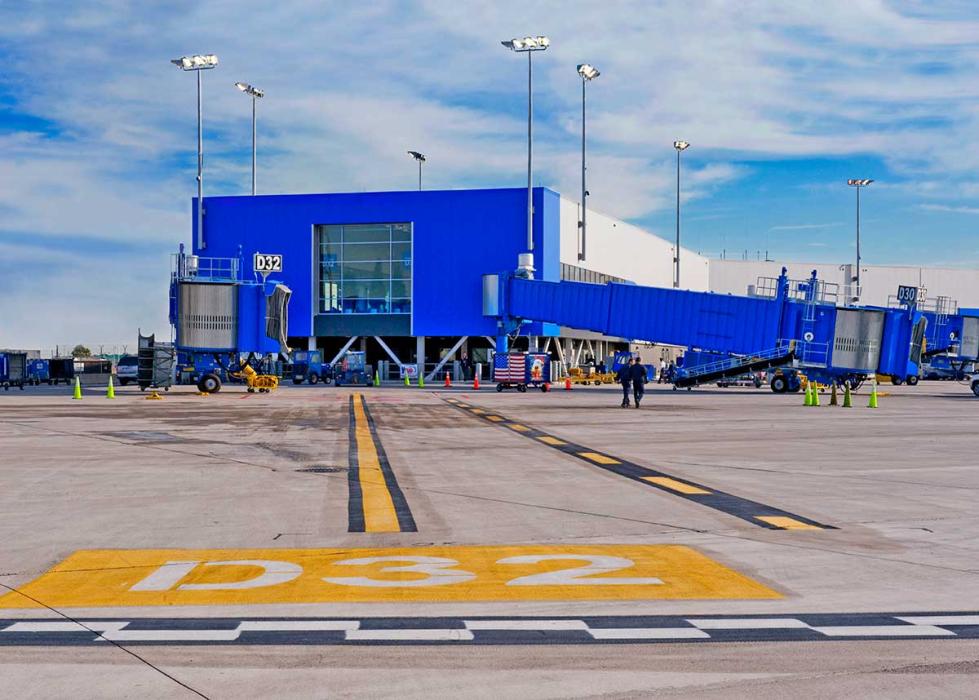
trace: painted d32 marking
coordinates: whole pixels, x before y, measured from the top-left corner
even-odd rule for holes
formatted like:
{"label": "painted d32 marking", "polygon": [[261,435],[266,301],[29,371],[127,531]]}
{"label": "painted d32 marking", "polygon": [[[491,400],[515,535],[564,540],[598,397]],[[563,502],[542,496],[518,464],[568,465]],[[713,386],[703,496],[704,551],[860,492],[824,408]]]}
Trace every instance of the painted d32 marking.
{"label": "painted d32 marking", "polygon": [[363,549],[161,550],[84,550],[76,552],[37,579],[0,598],[0,608],[28,608],[45,606],[76,607],[342,602],[425,602],[458,601],[713,599],[779,599],[781,594],[687,547],[675,545],[580,545],[540,546],[504,545]]}

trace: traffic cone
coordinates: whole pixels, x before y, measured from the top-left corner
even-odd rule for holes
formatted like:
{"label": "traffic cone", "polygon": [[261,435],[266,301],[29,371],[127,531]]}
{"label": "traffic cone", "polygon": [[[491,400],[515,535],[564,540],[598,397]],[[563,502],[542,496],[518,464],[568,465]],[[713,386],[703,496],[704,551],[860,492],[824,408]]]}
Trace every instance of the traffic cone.
{"label": "traffic cone", "polygon": [[852,407],[852,397],[849,382],[844,385],[844,394],[843,407],[849,408]]}
{"label": "traffic cone", "polygon": [[565,380],[565,390],[568,391],[572,390],[572,383],[570,377],[566,377]]}
{"label": "traffic cone", "polygon": [[819,391],[818,387],[813,383],[812,398],[812,404],[815,408],[820,406]]}
{"label": "traffic cone", "polygon": [[478,376],[474,376],[473,385],[473,390],[479,390],[480,388],[479,378]]}
{"label": "traffic cone", "polygon": [[837,386],[835,382],[832,384],[830,405],[835,406],[839,405],[838,400],[837,390]]}
{"label": "traffic cone", "polygon": [[406,387],[410,386],[410,379],[408,374],[406,373],[404,377],[404,384]]}
{"label": "traffic cone", "polygon": [[76,376],[75,379],[75,383],[73,393],[73,400],[82,400],[82,390],[80,382],[80,378]]}
{"label": "traffic cone", "polygon": [[380,376],[378,371],[374,372],[373,380],[373,384],[376,388],[380,386]]}
{"label": "traffic cone", "polygon": [[111,399],[115,399],[115,392],[112,377],[110,373],[109,377],[109,381],[106,394],[106,398]]}
{"label": "traffic cone", "polygon": [[878,408],[878,401],[877,386],[876,377],[874,377],[872,388],[870,396],[868,403],[868,408]]}
{"label": "traffic cone", "polygon": [[811,389],[811,385],[807,380],[805,387],[804,406],[808,407],[813,405],[812,398]]}
{"label": "traffic cone", "polygon": [[418,379],[418,387],[422,389],[424,389],[425,385],[424,375],[420,373]]}
{"label": "traffic cone", "polygon": [[446,372],[445,375],[444,387],[446,388],[450,388],[451,384],[449,372]]}

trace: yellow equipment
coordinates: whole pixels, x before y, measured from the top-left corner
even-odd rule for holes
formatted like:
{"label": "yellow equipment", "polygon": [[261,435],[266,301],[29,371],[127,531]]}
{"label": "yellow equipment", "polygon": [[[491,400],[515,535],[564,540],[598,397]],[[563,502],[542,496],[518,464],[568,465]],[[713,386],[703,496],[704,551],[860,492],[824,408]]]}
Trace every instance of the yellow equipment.
{"label": "yellow equipment", "polygon": [[615,383],[615,373],[596,373],[594,366],[589,366],[587,375],[581,367],[577,367],[569,369],[569,378],[573,384],[589,385],[590,384],[600,385],[604,383],[609,384]]}
{"label": "yellow equipment", "polygon": [[279,378],[274,375],[258,374],[254,368],[246,364],[242,368],[240,373],[237,373],[233,376],[243,376],[246,382],[248,392],[253,394],[256,390],[260,393],[269,393],[278,388]]}

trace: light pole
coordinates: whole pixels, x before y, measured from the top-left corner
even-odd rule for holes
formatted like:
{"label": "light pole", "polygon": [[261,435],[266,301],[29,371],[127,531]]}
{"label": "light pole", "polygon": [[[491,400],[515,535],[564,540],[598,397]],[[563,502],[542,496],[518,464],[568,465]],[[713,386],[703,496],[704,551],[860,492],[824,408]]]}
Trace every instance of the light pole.
{"label": "light pole", "polygon": [[859,301],[861,290],[860,278],[861,274],[860,225],[860,190],[874,182],[874,179],[848,179],[847,184],[856,189],[856,273],[854,279],[856,288],[853,294],[851,295],[852,301]]}
{"label": "light pole", "polygon": [[502,45],[518,53],[527,53],[528,59],[528,157],[527,176],[527,248],[530,255],[529,261],[532,268],[533,258],[533,212],[532,189],[532,134],[533,118],[532,85],[532,56],[534,52],[546,50],[550,44],[549,38],[545,36],[538,36],[534,37],[516,38],[506,41],[501,41]]}
{"label": "light pole", "polygon": [[677,153],[676,186],[676,235],[674,265],[674,288],[679,288],[680,280],[680,154],[690,146],[689,142],[678,140],[673,143]]}
{"label": "light pole", "polygon": [[235,85],[238,89],[252,98],[252,195],[256,196],[256,160],[257,140],[256,117],[256,106],[257,100],[264,97],[264,91],[248,84],[241,82],[236,82]]}
{"label": "light pole", "polygon": [[215,68],[218,63],[218,56],[212,54],[185,56],[170,62],[185,71],[195,71],[197,75],[197,125],[198,129],[197,178],[198,191],[197,214],[197,242],[199,250],[205,248],[203,232],[203,170],[202,121],[202,86],[201,71]]}
{"label": "light pole", "polygon": [[589,64],[581,64],[576,68],[582,79],[582,124],[581,147],[582,156],[581,163],[581,219],[580,223],[581,233],[581,245],[577,260],[584,261],[586,256],[586,199],[589,193],[586,188],[586,83],[600,76],[600,71]]}
{"label": "light pole", "polygon": [[408,154],[418,162],[418,189],[421,190],[422,188],[422,165],[426,160],[426,156],[420,152],[414,151],[407,151]]}

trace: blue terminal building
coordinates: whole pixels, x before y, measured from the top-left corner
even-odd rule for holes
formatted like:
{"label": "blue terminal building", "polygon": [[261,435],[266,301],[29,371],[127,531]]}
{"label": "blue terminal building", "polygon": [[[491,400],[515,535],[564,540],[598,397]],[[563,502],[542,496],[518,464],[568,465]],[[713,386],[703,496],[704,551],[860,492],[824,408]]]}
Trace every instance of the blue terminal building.
{"label": "blue terminal building", "polygon": [[[497,330],[494,320],[482,314],[482,275],[515,269],[519,253],[526,252],[526,188],[498,189],[205,197],[203,243],[196,232],[196,199],[194,210],[194,254],[207,257],[239,257],[250,272],[254,253],[283,255],[283,270],[274,276],[292,290],[288,324],[289,345],[297,349],[321,349],[328,360],[355,338],[350,348],[367,350],[368,362],[389,359],[397,363],[415,363],[421,357],[430,367],[450,352],[458,359],[466,354],[475,361],[487,361]],[[588,210],[587,255],[583,260],[579,204],[547,188],[535,188],[533,226],[535,278],[549,280],[568,279],[593,282],[628,281],[649,285],[673,286],[673,245],[637,227]],[[567,360],[601,357],[627,341],[545,324],[529,324],[515,347],[522,350],[532,343]],[[708,285],[707,259],[681,249],[681,287],[705,290]]]}

